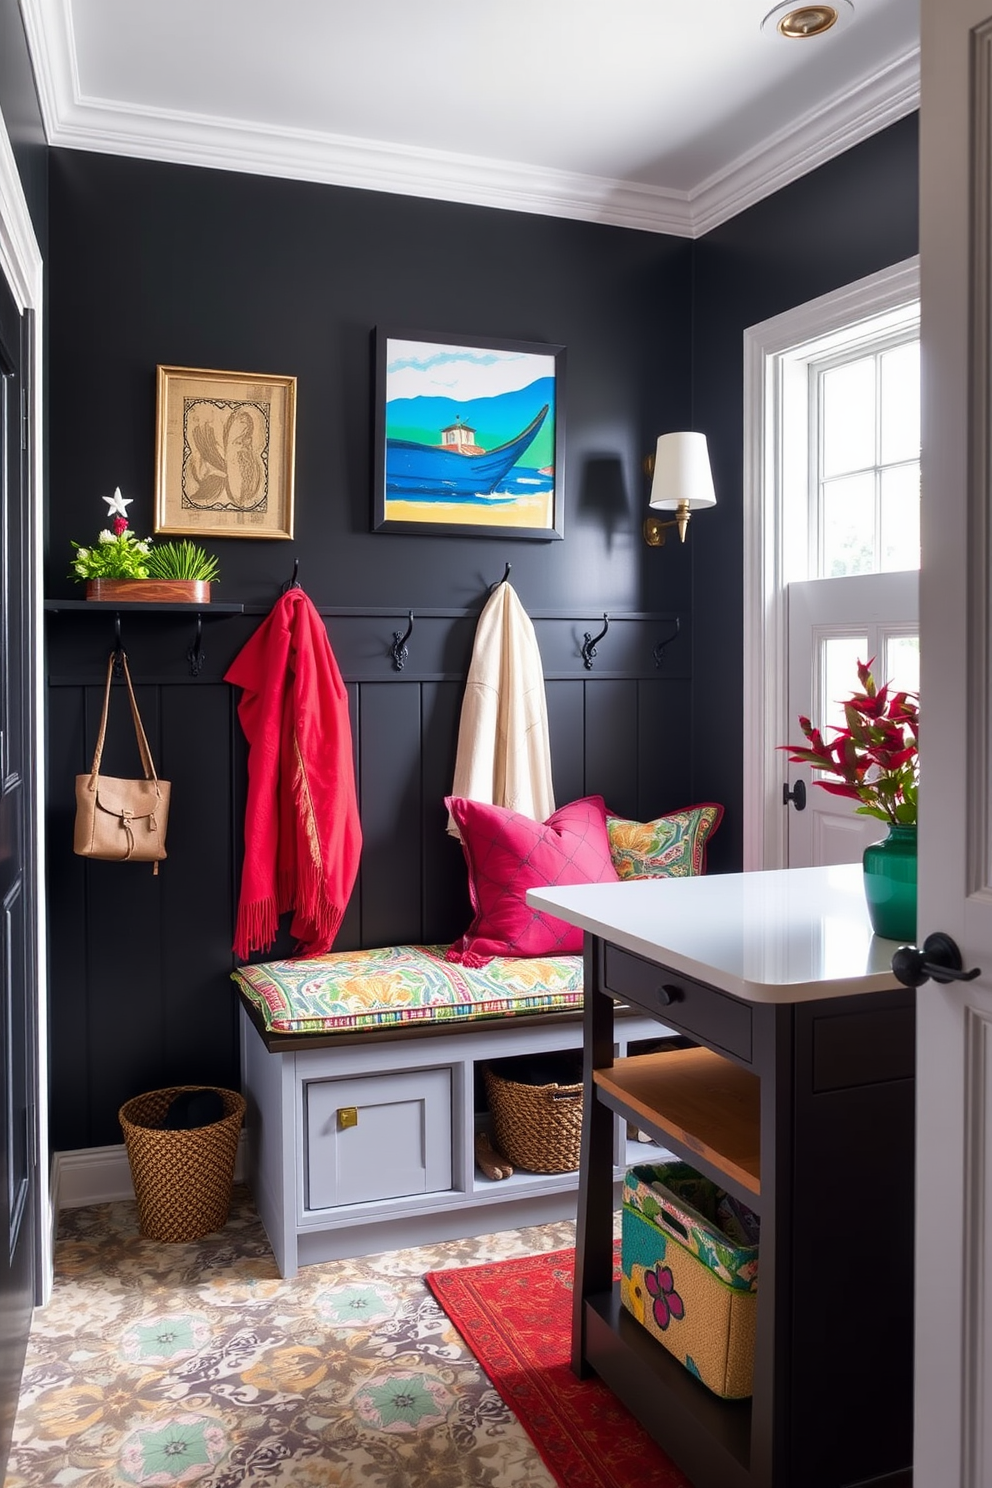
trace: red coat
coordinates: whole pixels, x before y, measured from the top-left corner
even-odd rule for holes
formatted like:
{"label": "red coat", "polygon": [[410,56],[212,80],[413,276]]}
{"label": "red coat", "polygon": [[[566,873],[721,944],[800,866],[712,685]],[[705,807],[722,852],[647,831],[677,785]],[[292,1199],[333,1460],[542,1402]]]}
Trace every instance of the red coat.
{"label": "red coat", "polygon": [[290,927],[302,956],[317,956],[330,950],[357,876],[362,839],[357,800],[347,694],[321,618],[302,588],[287,590],[229,668],[225,680],[244,689],[237,712],[249,746],[244,862],[234,942],[234,953],[243,960],[255,949],[267,950],[275,940],[280,913],[296,911]]}

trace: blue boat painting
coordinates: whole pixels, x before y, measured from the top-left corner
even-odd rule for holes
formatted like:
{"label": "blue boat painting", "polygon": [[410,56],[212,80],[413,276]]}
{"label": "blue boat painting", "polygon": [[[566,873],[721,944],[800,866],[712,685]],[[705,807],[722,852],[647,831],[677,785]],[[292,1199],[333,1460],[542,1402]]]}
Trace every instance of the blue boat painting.
{"label": "blue boat painting", "polygon": [[548,415],[549,405],[545,404],[529,425],[513,439],[490,450],[476,444],[476,431],[460,420],[441,431],[441,445],[428,445],[409,440],[386,438],[386,491],[435,501],[452,495],[477,502],[514,500],[513,493],[496,490],[532,443]]}
{"label": "blue boat painting", "polygon": [[380,405],[376,526],[407,530],[423,527],[546,537],[556,536],[556,472],[560,441],[556,403],[559,383],[559,347],[505,342],[466,344],[400,335],[382,336],[379,347]]}

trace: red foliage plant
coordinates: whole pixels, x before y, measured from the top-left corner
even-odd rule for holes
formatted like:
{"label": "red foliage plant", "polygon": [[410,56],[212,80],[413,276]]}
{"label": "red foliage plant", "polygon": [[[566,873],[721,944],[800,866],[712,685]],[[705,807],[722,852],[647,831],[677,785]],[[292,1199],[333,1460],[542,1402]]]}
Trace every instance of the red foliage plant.
{"label": "red foliage plant", "polygon": [[828,772],[840,779],[814,781],[829,793],[858,801],[857,813],[899,825],[917,824],[919,764],[919,694],[890,690],[889,683],[877,687],[871,671],[873,661],[858,664],[858,675],[862,690],[843,702],[846,727],[829,726],[836,736],[828,743],[804,715],[798,720],[808,744],[779,746],[789,752],[790,762],[808,764],[815,770]]}

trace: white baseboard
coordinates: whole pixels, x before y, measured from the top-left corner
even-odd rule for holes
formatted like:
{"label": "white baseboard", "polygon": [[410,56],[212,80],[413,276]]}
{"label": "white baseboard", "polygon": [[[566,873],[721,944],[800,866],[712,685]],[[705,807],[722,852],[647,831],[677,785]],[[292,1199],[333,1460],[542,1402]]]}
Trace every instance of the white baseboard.
{"label": "white baseboard", "polygon": [[[53,1153],[51,1169],[51,1193],[53,1214],[63,1209],[124,1200],[134,1201],[134,1191],[125,1145],[117,1145],[73,1150]],[[235,1182],[244,1182],[247,1171],[246,1150],[247,1133],[242,1129],[235,1164]]]}

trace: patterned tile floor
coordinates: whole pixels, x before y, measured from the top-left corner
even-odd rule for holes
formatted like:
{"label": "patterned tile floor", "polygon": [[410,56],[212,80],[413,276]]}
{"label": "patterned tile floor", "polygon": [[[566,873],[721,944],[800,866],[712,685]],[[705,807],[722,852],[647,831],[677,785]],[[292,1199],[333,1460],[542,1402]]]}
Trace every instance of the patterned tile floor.
{"label": "patterned tile floor", "polygon": [[553,1488],[553,1482],[522,1427],[497,1395],[422,1281],[424,1272],[570,1246],[575,1232],[567,1222],[306,1268],[290,1282],[279,1279],[270,1249],[246,1190],[237,1188],[226,1229],[192,1244],[162,1245],[138,1236],[135,1204],[118,1203],[62,1212],[53,1301],[34,1318],[5,1488],[162,1488],[194,1483],[202,1488],[428,1488]]}

